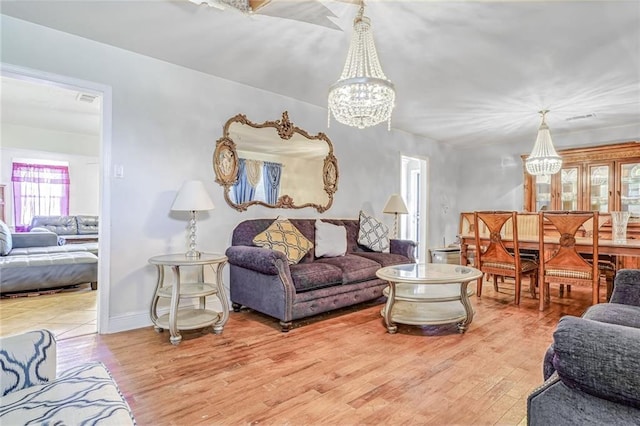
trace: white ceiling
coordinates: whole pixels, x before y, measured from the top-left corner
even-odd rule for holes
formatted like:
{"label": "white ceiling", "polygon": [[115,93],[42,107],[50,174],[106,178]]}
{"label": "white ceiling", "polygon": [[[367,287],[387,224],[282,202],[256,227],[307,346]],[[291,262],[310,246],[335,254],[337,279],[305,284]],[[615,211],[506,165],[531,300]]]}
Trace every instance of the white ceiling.
{"label": "white ceiling", "polygon": [[100,123],[101,99],[79,92],[52,85],[46,85],[2,76],[1,83],[1,123],[46,129],[63,132],[67,132],[91,135],[98,135],[100,131]]}
{"label": "white ceiling", "polygon": [[[619,135],[627,127],[633,139],[640,119],[640,1],[436,1],[370,0],[364,13],[371,18],[378,52],[384,72],[395,85],[397,93],[391,127],[461,147],[483,144],[510,143],[524,139],[533,141],[539,122],[538,110],[549,109],[548,122],[553,135],[614,127]],[[274,0],[250,17],[232,9],[222,10],[181,0],[101,1],[1,0],[2,13],[283,95],[326,108],[328,87],[336,81],[344,64],[357,7],[349,2],[326,0]],[[592,114],[596,118],[567,120]]]}

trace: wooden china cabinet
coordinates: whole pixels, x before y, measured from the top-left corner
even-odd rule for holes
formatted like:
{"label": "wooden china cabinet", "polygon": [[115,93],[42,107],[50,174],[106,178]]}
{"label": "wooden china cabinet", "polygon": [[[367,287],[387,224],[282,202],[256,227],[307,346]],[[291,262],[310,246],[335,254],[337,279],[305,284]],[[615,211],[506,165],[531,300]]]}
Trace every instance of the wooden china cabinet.
{"label": "wooden china cabinet", "polygon": [[[562,170],[554,176],[534,177],[524,171],[524,211],[538,211],[543,208],[549,210],[597,210],[602,213],[613,211],[630,211],[632,216],[640,217],[640,142],[628,142],[619,144],[582,148],[577,148],[558,151],[563,160]],[[523,163],[528,156],[522,155]]]}
{"label": "wooden china cabinet", "polygon": [[[568,149],[557,151],[563,160],[562,171],[552,176],[531,176],[524,169],[524,211],[555,210],[596,210],[602,213],[614,211],[628,211],[632,214],[628,226],[628,238],[640,238],[640,142],[633,141],[623,143],[592,147]],[[640,259],[623,259],[620,267],[640,267]],[[528,155],[522,155],[523,165]]]}

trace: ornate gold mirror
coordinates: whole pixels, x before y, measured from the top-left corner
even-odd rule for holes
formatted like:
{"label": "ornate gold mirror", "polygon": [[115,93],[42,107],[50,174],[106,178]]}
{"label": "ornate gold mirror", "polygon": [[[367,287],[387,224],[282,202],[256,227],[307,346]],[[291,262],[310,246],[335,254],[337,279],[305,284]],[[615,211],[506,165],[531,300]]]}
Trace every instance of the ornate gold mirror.
{"label": "ornate gold mirror", "polygon": [[321,212],[328,210],[333,202],[333,195],[337,191],[338,173],[337,160],[333,153],[333,147],[329,138],[323,133],[312,135],[292,124],[285,110],[281,120],[267,121],[261,124],[252,123],[245,115],[239,114],[229,119],[224,126],[223,135],[217,142],[213,157],[213,165],[216,177],[216,182],[223,186],[225,199],[229,205],[239,211],[245,211],[250,205],[260,205],[272,208],[299,208],[312,207]]}

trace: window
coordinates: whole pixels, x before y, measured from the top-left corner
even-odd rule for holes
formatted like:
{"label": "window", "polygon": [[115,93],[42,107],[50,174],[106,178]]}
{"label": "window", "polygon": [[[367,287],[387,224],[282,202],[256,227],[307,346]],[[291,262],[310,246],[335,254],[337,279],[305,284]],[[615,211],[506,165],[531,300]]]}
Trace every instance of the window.
{"label": "window", "polygon": [[14,221],[17,232],[26,231],[34,215],[69,215],[69,177],[68,166],[20,162],[14,162],[12,172],[14,215]]}
{"label": "window", "polygon": [[276,204],[279,196],[281,175],[283,166],[279,163],[264,161],[239,158],[238,167],[238,180],[232,188],[231,193],[236,204],[240,204],[253,201],[262,201],[268,204]]}

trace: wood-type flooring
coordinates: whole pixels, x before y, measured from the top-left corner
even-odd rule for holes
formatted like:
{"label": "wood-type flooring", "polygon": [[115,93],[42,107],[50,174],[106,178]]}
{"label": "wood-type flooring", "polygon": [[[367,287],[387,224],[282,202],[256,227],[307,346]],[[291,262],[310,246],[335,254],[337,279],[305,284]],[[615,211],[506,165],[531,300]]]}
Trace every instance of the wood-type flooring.
{"label": "wood-type flooring", "polygon": [[526,425],[526,398],[531,391],[542,383],[542,360],[559,318],[565,315],[580,315],[590,304],[588,289],[575,288],[561,299],[554,291],[551,307],[539,313],[537,300],[523,290],[520,307],[513,304],[513,284],[503,284],[497,294],[490,283],[485,283],[482,298],[472,297],[476,315],[466,334],[458,334],[455,325],[422,327],[399,325],[398,334],[387,334],[380,313],[381,305],[369,303],[296,323],[289,333],[280,333],[278,321],[249,310],[230,314],[230,319],[221,335],[215,335],[210,330],[183,332],[184,339],[179,346],[170,345],[168,332],[156,333],[152,327],[107,335],[82,336],[59,341],[58,368],[62,370],[89,360],[101,360],[109,368],[132,409],[139,425],[232,425],[251,424],[296,425]]}

